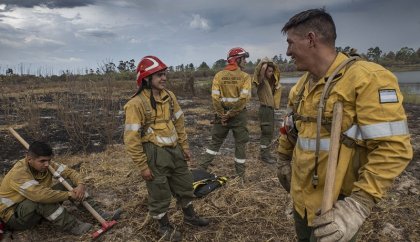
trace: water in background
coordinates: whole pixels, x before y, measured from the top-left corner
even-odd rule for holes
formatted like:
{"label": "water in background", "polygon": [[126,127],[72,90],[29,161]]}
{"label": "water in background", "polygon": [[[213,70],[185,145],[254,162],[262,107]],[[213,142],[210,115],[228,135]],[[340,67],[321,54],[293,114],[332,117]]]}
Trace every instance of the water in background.
{"label": "water in background", "polygon": [[420,84],[420,71],[408,71],[406,72],[394,72],[394,73],[397,77],[399,81],[399,83],[415,83]]}

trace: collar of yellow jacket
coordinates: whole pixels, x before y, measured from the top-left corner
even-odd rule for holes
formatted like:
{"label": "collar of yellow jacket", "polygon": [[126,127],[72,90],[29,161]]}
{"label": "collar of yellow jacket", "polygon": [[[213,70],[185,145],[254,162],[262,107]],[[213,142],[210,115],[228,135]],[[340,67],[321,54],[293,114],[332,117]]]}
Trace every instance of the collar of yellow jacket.
{"label": "collar of yellow jacket", "polygon": [[[155,100],[158,103],[164,103],[169,101],[170,99],[170,97],[168,91],[165,89],[163,89],[160,93],[160,100],[156,100],[156,97]],[[144,89],[141,93],[140,95],[143,95],[147,97],[147,99],[150,99],[151,94],[152,90],[150,89]]]}
{"label": "collar of yellow jacket", "polygon": [[21,165],[31,173],[35,180],[42,180],[47,176],[49,172],[48,170],[45,172],[39,172],[34,169],[31,167],[26,159],[23,159],[19,161],[20,165]]}
{"label": "collar of yellow jacket", "polygon": [[[331,65],[328,70],[324,76],[320,81],[319,79],[319,83],[325,83],[329,77],[340,64],[347,59],[348,59],[348,57],[340,52],[339,52],[336,57],[334,61]],[[343,75],[345,68],[343,68],[338,72],[334,78],[335,79]]]}
{"label": "collar of yellow jacket", "polygon": [[274,72],[273,77],[275,78],[275,82],[274,85],[277,86],[280,79],[280,71],[279,66],[272,61],[272,60],[267,57],[264,57],[258,64],[254,71],[253,80],[254,83],[259,84],[259,82],[258,77],[263,64],[266,63],[272,63],[274,67]]}

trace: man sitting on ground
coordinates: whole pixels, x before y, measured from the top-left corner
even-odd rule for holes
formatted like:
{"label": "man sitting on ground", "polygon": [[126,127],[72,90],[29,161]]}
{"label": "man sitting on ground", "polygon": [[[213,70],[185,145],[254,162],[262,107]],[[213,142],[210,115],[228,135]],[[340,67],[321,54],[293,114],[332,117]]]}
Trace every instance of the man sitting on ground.
{"label": "man sitting on ground", "polygon": [[[17,162],[4,178],[0,186],[0,218],[6,224],[6,229],[13,230],[21,230],[30,229],[41,222],[42,219],[46,219],[63,230],[75,235],[81,235],[87,232],[92,226],[92,224],[83,222],[68,213],[66,209],[62,206],[62,202],[69,200],[79,202],[83,201],[86,197],[86,187],[81,177],[76,171],[65,166],[51,161],[53,156],[53,152],[50,146],[43,142],[35,141],[30,146],[25,158]],[[59,174],[64,178],[74,187],[73,191],[66,191],[63,185],[59,183],[53,186],[52,175],[48,170],[49,164]],[[98,212],[106,219],[118,217],[120,211],[114,214],[103,212]]]}

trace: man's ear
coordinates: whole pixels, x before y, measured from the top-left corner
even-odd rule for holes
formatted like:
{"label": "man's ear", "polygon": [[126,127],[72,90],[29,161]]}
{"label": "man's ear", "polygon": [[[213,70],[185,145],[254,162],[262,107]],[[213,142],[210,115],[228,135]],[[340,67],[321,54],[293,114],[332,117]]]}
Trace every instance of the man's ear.
{"label": "man's ear", "polygon": [[25,158],[28,163],[33,161],[34,158],[28,154],[27,153]]}
{"label": "man's ear", "polygon": [[315,32],[311,31],[309,33],[308,31],[307,37],[309,41],[309,47],[315,47],[316,40],[317,36]]}

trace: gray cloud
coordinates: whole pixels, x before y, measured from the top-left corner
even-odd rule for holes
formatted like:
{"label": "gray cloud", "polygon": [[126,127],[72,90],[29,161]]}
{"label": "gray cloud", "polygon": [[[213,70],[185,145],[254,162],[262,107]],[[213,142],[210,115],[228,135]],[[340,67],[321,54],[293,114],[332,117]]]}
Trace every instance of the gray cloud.
{"label": "gray cloud", "polygon": [[112,38],[116,36],[116,34],[110,31],[101,29],[93,28],[91,29],[85,29],[77,32],[81,35],[84,36],[100,38]]}
{"label": "gray cloud", "polygon": [[0,4],[5,4],[9,6],[18,7],[31,8],[37,6],[45,6],[49,8],[69,8],[85,6],[93,4],[96,1],[92,0],[0,0]]}
{"label": "gray cloud", "polygon": [[114,61],[134,59],[138,60],[143,56],[152,54],[160,57],[169,65],[192,63],[197,65],[204,61],[211,65],[218,59],[225,57],[228,50],[234,46],[242,46],[251,52],[251,61],[266,56],[270,57],[280,54],[284,57],[287,45],[285,37],[280,30],[290,17],[299,12],[311,8],[325,7],[332,15],[336,23],[338,33],[337,46],[354,46],[364,53],[369,47],[378,46],[385,51],[395,51],[404,46],[408,46],[416,49],[420,47],[420,18],[417,13],[417,0],[401,0],[397,3],[392,0],[324,0],[302,1],[288,0],[280,1],[276,0],[254,1],[231,0],[227,1],[217,0],[210,1],[204,0],[128,0],[32,1],[0,1],[0,28],[0,65],[10,65],[23,62],[36,63],[41,66],[46,65],[54,65],[56,69],[67,69],[83,67],[94,68],[105,59]]}

